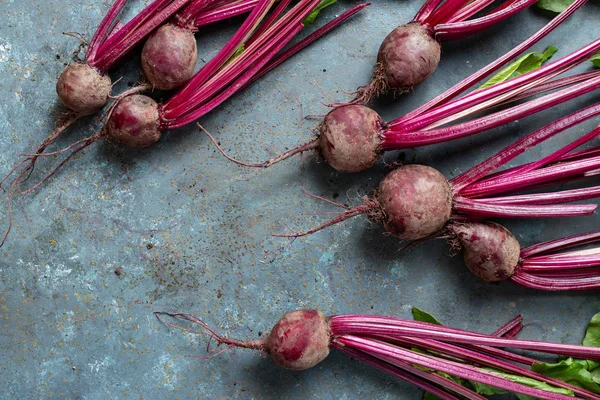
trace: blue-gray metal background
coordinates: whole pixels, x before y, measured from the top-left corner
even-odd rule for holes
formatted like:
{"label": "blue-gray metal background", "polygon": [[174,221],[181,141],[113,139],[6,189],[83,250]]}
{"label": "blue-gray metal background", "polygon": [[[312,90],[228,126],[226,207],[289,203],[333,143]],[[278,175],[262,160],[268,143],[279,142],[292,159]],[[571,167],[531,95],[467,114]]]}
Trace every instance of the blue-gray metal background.
{"label": "blue-gray metal background", "polygon": [[[270,237],[271,233],[308,228],[328,217],[332,207],[302,195],[301,189],[353,204],[377,185],[388,169],[383,164],[358,175],[340,175],[308,153],[257,175],[223,160],[196,127],[192,126],[166,134],[157,146],[141,152],[102,142],[88,149],[35,195],[16,198],[14,233],[0,252],[0,398],[149,399],[226,398],[420,399],[421,391],[335,353],[314,369],[300,373],[281,370],[268,359],[250,351],[234,350],[210,361],[183,357],[202,353],[206,340],[164,328],[151,314],[156,309],[193,312],[232,337],[253,338],[269,330],[283,313],[301,307],[315,307],[326,313],[375,313],[409,317],[412,305],[425,309],[454,326],[487,332],[521,312],[529,324],[521,336],[579,344],[588,319],[600,309],[597,292],[566,294],[539,293],[508,283],[489,285],[477,281],[441,240],[401,253],[402,242],[383,235],[382,226],[357,218],[312,236],[294,241]],[[321,89],[338,101],[346,98],[340,89],[351,90],[368,79],[379,43],[392,28],[411,19],[421,1],[377,0],[373,6],[212,113],[201,122],[219,137],[225,148],[243,159],[258,161],[309,139],[317,121],[304,119],[307,115],[325,113]],[[61,32],[78,31],[89,39],[111,1],[70,0],[0,0],[0,175],[4,175],[23,152],[31,151],[51,130],[61,109],[54,93],[55,81],[79,43]],[[413,93],[374,105],[387,120],[407,112],[511,48],[548,21],[549,15],[530,9],[498,27],[467,40],[444,44],[443,59],[435,75]],[[403,153],[402,161],[430,164],[451,177],[531,130],[597,99],[597,93],[482,135],[444,145]],[[506,221],[524,245],[598,227],[598,216],[577,219]],[[597,37],[600,12],[595,4],[588,4],[540,45],[555,44],[563,55]],[[236,24],[223,23],[197,35],[203,60],[209,59],[234,31]],[[118,90],[139,78],[138,54],[110,75],[123,78]],[[530,152],[527,158],[536,157],[594,126],[595,121],[583,125]],[[89,117],[61,139],[61,146],[98,130],[99,122]],[[322,22],[355,2],[343,1],[323,14]],[[143,1],[132,1],[126,19],[143,6]],[[45,161],[32,179],[38,179],[52,164]],[[5,227],[7,210],[1,206],[0,219]],[[392,152],[386,159],[393,162],[399,155]]]}

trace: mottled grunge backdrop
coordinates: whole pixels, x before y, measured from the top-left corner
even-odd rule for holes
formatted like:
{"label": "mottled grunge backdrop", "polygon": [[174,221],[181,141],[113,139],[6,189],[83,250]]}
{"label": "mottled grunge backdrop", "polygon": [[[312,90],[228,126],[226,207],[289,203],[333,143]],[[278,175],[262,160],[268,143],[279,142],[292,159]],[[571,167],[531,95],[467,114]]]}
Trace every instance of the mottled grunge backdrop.
{"label": "mottled grunge backdrop", "polygon": [[[383,228],[360,217],[307,238],[292,240],[270,237],[271,233],[310,227],[329,217],[333,207],[302,195],[301,188],[352,205],[376,186],[388,169],[383,163],[363,174],[339,175],[309,153],[256,175],[222,159],[195,126],[170,132],[151,150],[133,151],[106,142],[90,147],[36,194],[15,198],[13,235],[0,251],[0,398],[31,399],[252,399],[420,399],[421,391],[335,353],[310,372],[285,372],[257,353],[235,350],[210,361],[184,357],[203,354],[206,339],[183,335],[160,325],[151,313],[156,309],[193,312],[232,337],[249,338],[266,333],[283,313],[301,307],[315,307],[326,313],[378,313],[409,317],[411,306],[417,306],[458,327],[490,332],[520,312],[528,324],[522,336],[579,344],[587,321],[600,307],[597,293],[573,294],[538,293],[509,284],[486,285],[471,276],[458,257],[451,258],[444,241],[431,242],[404,252],[400,241],[383,235]],[[243,159],[259,161],[310,138],[318,120],[305,117],[326,112],[324,93],[337,101],[369,77],[379,43],[396,25],[407,22],[419,7],[420,0],[377,0],[370,8],[203,119],[201,123],[218,137],[225,148]],[[54,82],[80,43],[62,32],[73,31],[89,39],[111,2],[107,0],[0,0],[0,176],[8,172],[21,153],[31,151],[52,129],[61,109],[54,92]],[[386,119],[403,114],[511,48],[546,22],[550,16],[530,9],[499,27],[467,40],[444,45],[441,67],[425,85],[395,101],[382,101],[374,105]],[[539,115],[457,143],[387,155],[386,162],[427,163],[451,177],[525,133],[598,98],[593,94]],[[597,37],[600,11],[592,2],[534,49],[554,44],[563,55]],[[596,228],[600,219],[596,216],[586,219],[507,221],[507,226],[526,244]],[[198,34],[200,56],[206,62],[235,30],[235,23],[222,23]],[[115,89],[120,92],[139,78],[138,54],[110,74],[115,79],[123,77]],[[100,122],[90,117],[80,122],[59,143],[63,146],[98,130]],[[531,152],[528,157],[537,157],[593,127],[593,120]],[[341,0],[320,18],[326,21],[356,2]],[[57,159],[42,162],[30,180],[39,179]],[[0,227],[7,226],[6,197],[1,193]],[[126,19],[145,4],[131,0]]]}

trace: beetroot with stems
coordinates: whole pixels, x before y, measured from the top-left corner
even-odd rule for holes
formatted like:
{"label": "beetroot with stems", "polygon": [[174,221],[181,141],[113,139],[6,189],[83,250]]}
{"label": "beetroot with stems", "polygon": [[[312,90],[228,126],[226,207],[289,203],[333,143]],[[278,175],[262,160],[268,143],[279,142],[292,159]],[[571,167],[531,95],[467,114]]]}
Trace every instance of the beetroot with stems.
{"label": "beetroot with stems", "polygon": [[531,194],[513,194],[517,192],[549,185],[577,180],[595,175],[600,168],[600,148],[581,151],[574,151],[580,146],[596,138],[600,133],[599,127],[553,153],[534,162],[495,173],[493,172],[530,148],[582,122],[600,115],[600,103],[596,103],[560,119],[526,136],[460,175],[449,181],[433,168],[421,165],[406,165],[393,170],[383,179],[375,193],[362,204],[352,208],[337,204],[347,210],[337,217],[309,231],[275,236],[296,237],[308,235],[357,215],[366,214],[370,219],[383,222],[387,231],[398,238],[416,241],[434,237],[444,232],[444,227],[449,223],[446,229],[464,243],[469,243],[466,254],[469,267],[484,280],[492,281],[510,277],[516,264],[513,259],[518,258],[518,245],[504,229],[493,226],[461,225],[456,223],[479,221],[488,217],[513,218],[562,217],[594,214],[597,204],[565,204],[600,196],[600,186],[593,186],[580,189],[560,190]]}
{"label": "beetroot with stems", "polygon": [[[226,158],[243,166],[265,168],[307,150],[318,150],[327,163],[340,172],[354,173],[367,169],[375,164],[384,152],[440,143],[470,136],[507,124],[573,99],[600,88],[600,71],[591,71],[564,78],[553,79],[559,75],[565,73],[583,63],[600,50],[600,38],[586,46],[540,68],[503,82],[454,98],[540,40],[584,4],[587,0],[577,0],[539,31],[514,49],[432,100],[405,115],[387,123],[374,111],[364,106],[355,104],[338,107],[327,114],[319,128],[319,137],[266,162],[256,164],[239,161],[227,155],[216,140],[207,132],[215,145]],[[465,117],[492,110],[499,105],[555,90],[553,92],[487,115],[464,121]]]}
{"label": "beetroot with stems", "polygon": [[[212,358],[225,350],[218,351],[219,346],[260,350],[270,355],[275,362],[285,368],[296,370],[311,368],[323,360],[329,353],[330,349],[335,349],[391,375],[403,379],[444,400],[456,400],[460,398],[484,400],[483,396],[447,377],[449,375],[541,399],[566,400],[576,398],[600,400],[600,395],[562,381],[534,372],[529,368],[538,360],[510,352],[504,349],[524,350],[582,358],[600,360],[600,348],[536,341],[520,340],[513,337],[522,329],[522,317],[515,318],[492,334],[487,335],[425,322],[413,321],[400,318],[368,315],[337,315],[326,317],[317,310],[303,309],[285,314],[265,338],[245,341],[230,339],[220,336],[203,321],[192,314],[155,312],[156,317],[168,326],[196,334],[204,334],[218,343],[217,347],[209,351],[209,356],[199,358]],[[513,381],[503,374],[514,375],[546,383],[545,389],[540,389],[541,385],[529,386]],[[202,327],[200,331],[167,321],[164,315]]]}
{"label": "beetroot with stems", "polygon": [[[20,193],[28,194],[40,187],[76,154],[97,141],[109,137],[124,145],[140,148],[149,146],[159,140],[163,131],[181,127],[193,122],[210,112],[236,93],[266,74],[369,5],[369,3],[359,4],[337,17],[286,50],[282,49],[304,28],[303,21],[320,5],[320,0],[301,0],[287,12],[281,7],[276,7],[267,18],[267,13],[277,0],[260,0],[240,28],[216,56],[203,66],[183,88],[163,104],[159,104],[149,97],[137,93],[137,88],[125,93],[112,105],[107,114],[109,120],[98,134],[80,140],[61,150],[50,153],[25,154],[23,159],[12,172],[27,161],[40,157],[47,157],[68,153],[55,169],[38,183]],[[0,247],[5,243],[12,226],[11,198],[28,169],[23,169],[11,184],[8,197],[9,225]],[[245,49],[233,58],[243,44]],[[4,180],[11,176],[11,172]]]}
{"label": "beetroot with stems", "polygon": [[379,49],[372,80],[369,84],[358,89],[351,103],[358,104],[368,104],[373,98],[390,91],[402,93],[410,90],[423,82],[437,69],[441,55],[441,41],[461,39],[482,31],[518,13],[536,2],[535,0],[508,0],[494,10],[479,18],[469,19],[492,4],[491,0],[426,0],[412,21],[393,30],[383,41]]}

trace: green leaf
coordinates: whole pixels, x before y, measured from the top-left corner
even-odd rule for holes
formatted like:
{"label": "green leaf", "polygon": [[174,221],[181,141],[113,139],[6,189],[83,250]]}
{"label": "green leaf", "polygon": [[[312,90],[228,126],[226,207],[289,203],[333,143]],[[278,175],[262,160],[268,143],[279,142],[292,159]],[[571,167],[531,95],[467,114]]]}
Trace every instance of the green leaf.
{"label": "green leaf", "polygon": [[503,69],[483,84],[479,89],[483,89],[511,79],[539,68],[559,50],[553,46],[548,46],[543,53],[535,52],[529,53],[524,55]]}
{"label": "green leaf", "polygon": [[554,364],[542,363],[536,363],[532,366],[532,370],[547,376],[558,379],[573,385],[586,389],[595,393],[600,394],[600,385],[594,381],[592,374],[586,368],[587,362],[580,362],[571,358],[559,362]]}
{"label": "green leaf", "polygon": [[[538,389],[544,390],[550,392],[562,394],[570,396],[575,396],[572,390],[554,387],[544,382],[522,376],[505,373],[494,369],[486,368],[481,368],[481,369],[502,377],[506,378],[513,382]],[[477,393],[485,395],[503,394],[508,392],[506,390],[472,381],[471,382]],[[533,400],[533,397],[516,393],[517,397],[522,400]]]}
{"label": "green leaf", "polygon": [[538,8],[553,12],[560,13],[573,3],[574,0],[539,0],[536,4]]}
{"label": "green leaf", "polygon": [[598,53],[594,55],[590,60],[596,68],[600,68],[600,53]]}
{"label": "green leaf", "polygon": [[[586,332],[583,340],[581,344],[585,346],[596,347],[600,347],[600,312],[599,314],[594,315],[591,320],[588,324]],[[600,62],[600,55],[599,60]]]}
{"label": "green leaf", "polygon": [[412,310],[413,318],[415,321],[424,322],[440,325],[442,325],[437,319],[430,314],[415,307],[413,307]]}
{"label": "green leaf", "polygon": [[231,63],[243,53],[245,49],[245,44],[241,44],[236,50],[235,52],[230,58],[227,62],[227,64],[229,64]]}
{"label": "green leaf", "polygon": [[321,11],[327,7],[337,2],[337,0],[322,0],[320,4],[303,20],[302,25],[305,27],[312,24],[316,19]]}

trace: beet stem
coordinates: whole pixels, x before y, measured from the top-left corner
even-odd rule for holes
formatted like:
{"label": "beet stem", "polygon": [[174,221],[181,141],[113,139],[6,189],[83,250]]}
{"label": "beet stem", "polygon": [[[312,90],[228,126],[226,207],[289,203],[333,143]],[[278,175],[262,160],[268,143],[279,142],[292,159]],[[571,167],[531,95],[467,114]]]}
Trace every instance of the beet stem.
{"label": "beet stem", "polygon": [[307,47],[326,34],[356,14],[363,9],[371,5],[371,3],[363,3],[353,7],[316,30],[308,36],[275,57],[271,60],[269,62],[248,84],[252,83],[283,63],[290,58]]}
{"label": "beet stem", "polygon": [[[581,290],[590,290],[600,288],[600,277],[573,279],[563,279],[539,277],[519,270],[518,269],[510,279],[514,282],[525,287],[541,290],[552,291]],[[581,355],[580,358],[590,358],[585,355]]]}
{"label": "beet stem", "polygon": [[506,63],[540,41],[588,1],[586,0],[575,0],[572,4],[541,29],[519,45],[499,58],[468,77],[428,102],[409,113],[390,123],[391,127],[400,126],[406,121],[410,121],[430,110],[447,102],[463,92],[487,76],[495,72]]}
{"label": "beet stem", "polygon": [[527,89],[526,85],[536,85],[542,80],[557,74],[563,73],[586,61],[600,49],[600,39],[596,39],[587,45],[555,61],[549,63],[537,69],[521,75],[514,78],[480,90],[474,91],[458,99],[454,100],[435,108],[405,122],[399,126],[394,123],[391,124],[393,130],[404,132],[410,132],[422,128],[427,127],[442,119],[449,117],[507,93]]}
{"label": "beet stem", "polygon": [[247,163],[236,159],[228,155],[222,148],[218,142],[203,126],[198,123],[198,127],[206,134],[217,149],[226,159],[241,166],[255,168],[267,168],[281,161],[303,152],[319,148],[319,138],[315,139],[312,141],[290,150],[276,157],[261,163]]}
{"label": "beet stem", "polygon": [[411,364],[398,362],[399,365],[393,365],[356,349],[340,345],[334,340],[332,343],[332,347],[345,354],[379,370],[406,381],[444,400],[459,400],[459,398],[432,384],[426,381],[430,381],[450,390],[454,389],[455,392],[461,392],[466,398],[482,400],[485,398],[454,382],[449,379],[435,373],[413,367]]}
{"label": "beet stem", "polygon": [[177,26],[183,29],[190,29],[191,26],[193,26],[197,16],[213,6],[219,1],[217,0],[193,0],[175,16],[177,22]]}
{"label": "beet stem", "polygon": [[511,4],[507,7],[484,16],[473,20],[434,25],[434,30],[436,37],[441,40],[455,40],[467,37],[482,31],[520,12],[535,3],[538,0],[520,0]]}
{"label": "beet stem", "polygon": [[[304,27],[300,24],[318,4],[319,0],[302,0],[259,38],[247,48],[232,62],[214,74],[202,87],[198,86],[188,95],[184,93],[187,88],[191,87],[195,78],[179,93],[173,96],[163,107],[165,118],[180,126],[179,118],[186,114],[197,115],[194,119],[187,118],[188,124],[201,116],[196,110],[221,90],[228,85],[247,69],[253,67],[268,51],[270,59],[290,41],[296,34],[288,35],[293,30],[299,32]],[[270,51],[273,47],[277,48],[276,52]],[[187,96],[186,101],[182,102],[183,96]],[[268,60],[264,60],[265,65]]]}
{"label": "beet stem", "polygon": [[297,25],[288,35],[273,43],[276,47],[263,47],[259,54],[255,54],[253,58],[248,61],[248,65],[253,65],[249,70],[242,74],[237,80],[230,84],[220,93],[200,107],[174,120],[165,120],[161,121],[164,129],[170,128],[173,129],[181,127],[193,122],[210,112],[246,86],[246,85],[266,64],[270,58],[271,58],[285,46],[299,31],[303,29],[301,25]]}
{"label": "beet stem", "polygon": [[595,186],[578,189],[566,190],[556,192],[509,196],[499,197],[495,197],[488,199],[479,199],[477,200],[491,204],[514,205],[543,205],[562,204],[568,202],[572,202],[590,199],[600,197],[600,186]]}
{"label": "beet stem", "polygon": [[600,396],[557,379],[551,378],[522,367],[500,360],[494,358],[478,352],[453,345],[433,340],[421,339],[417,339],[406,337],[399,340],[399,344],[405,347],[415,346],[435,353],[439,353],[446,357],[450,356],[474,363],[476,365],[483,365],[504,371],[511,374],[519,375],[545,382],[554,386],[571,390],[585,398],[599,400]]}
{"label": "beet stem", "polygon": [[513,329],[517,327],[522,324],[523,319],[523,315],[518,315],[506,324],[497,329],[494,333],[491,334],[491,336],[499,337],[503,337],[504,336]]}
{"label": "beet stem", "polygon": [[[258,23],[262,20],[269,9],[274,4],[275,0],[261,0],[246,19],[242,25],[224,47],[220,50],[218,54],[202,67],[179,92],[172,96],[162,107],[166,110],[171,110],[176,108],[189,101],[197,90],[208,81],[208,79],[216,73],[220,67],[228,61],[256,27]],[[173,116],[166,115],[169,119]]]}
{"label": "beet stem", "polygon": [[554,240],[543,242],[526,248],[521,250],[521,258],[528,258],[537,255],[547,254],[552,251],[558,251],[577,246],[593,243],[600,241],[600,230],[582,234],[574,235]]}
{"label": "beet stem", "polygon": [[116,0],[109,10],[97,29],[88,47],[86,58],[87,62],[94,62],[99,48],[104,40],[108,37],[111,26],[124,6],[127,2],[127,0]]}
{"label": "beet stem", "polygon": [[246,40],[245,46],[248,47],[258,39],[260,38],[263,33],[264,33],[274,25],[279,17],[284,13],[291,0],[280,0],[280,3],[275,9],[264,21],[247,41]]}
{"label": "beet stem", "polygon": [[[463,21],[469,18],[482,10],[486,7],[494,3],[494,0],[476,0],[462,8],[449,19],[446,22],[446,24]],[[514,2],[514,0],[509,0],[504,4]]]}
{"label": "beet stem", "polygon": [[515,349],[530,350],[545,353],[591,359],[600,359],[600,348],[594,347],[514,339],[497,338],[465,331],[461,333],[451,333],[440,330],[437,325],[429,329],[425,326],[414,328],[398,325],[378,325],[355,319],[353,323],[347,319],[343,322],[336,320],[337,316],[330,319],[330,325],[334,335],[358,335],[386,339],[394,337],[405,337],[429,339],[447,342],[496,347],[506,347]]}
{"label": "beet stem", "polygon": [[[524,137],[515,142],[481,163],[464,172],[450,181],[455,193],[459,193],[467,186],[479,180],[493,171],[511,161],[521,154],[538,144],[580,123],[600,114],[600,102],[591,106],[586,107],[567,116],[563,117]],[[547,164],[538,162],[528,164],[527,170],[532,170]],[[583,138],[575,142],[578,146],[583,143],[579,141],[590,137],[590,133]],[[569,145],[564,148],[570,148]]]}
{"label": "beet stem", "polygon": [[213,8],[208,9],[196,15],[194,22],[194,26],[197,28],[211,24],[251,12],[255,8],[259,1],[260,0],[241,0],[243,1],[238,1],[231,4],[226,4]]}
{"label": "beet stem", "polygon": [[469,0],[446,0],[443,4],[438,7],[429,17],[425,19],[425,25],[433,27],[448,20],[450,18],[463,7],[469,3]]}
{"label": "beet stem", "polygon": [[413,19],[414,22],[418,22],[424,26],[427,19],[431,14],[439,5],[444,0],[426,0],[417,13]]}
{"label": "beet stem", "polygon": [[562,90],[498,112],[453,126],[428,130],[407,132],[398,132],[391,128],[383,135],[382,150],[396,150],[440,143],[465,137],[507,124],[521,118],[528,116],[583,95],[600,87],[600,76]]}
{"label": "beet stem", "polygon": [[597,204],[565,205],[515,205],[493,204],[483,201],[479,201],[475,199],[469,199],[459,196],[454,199],[454,211],[461,214],[466,214],[470,217],[481,217],[514,218],[541,218],[556,217],[587,216],[592,215],[597,208]]}
{"label": "beet stem", "polygon": [[537,389],[513,382],[505,378],[488,371],[477,368],[472,366],[438,358],[428,355],[418,353],[386,343],[371,339],[350,335],[345,335],[335,339],[344,346],[354,348],[393,364],[398,360],[415,364],[425,368],[429,368],[468,380],[476,381],[513,392],[521,393],[539,398],[568,400],[573,398],[569,396]]}

